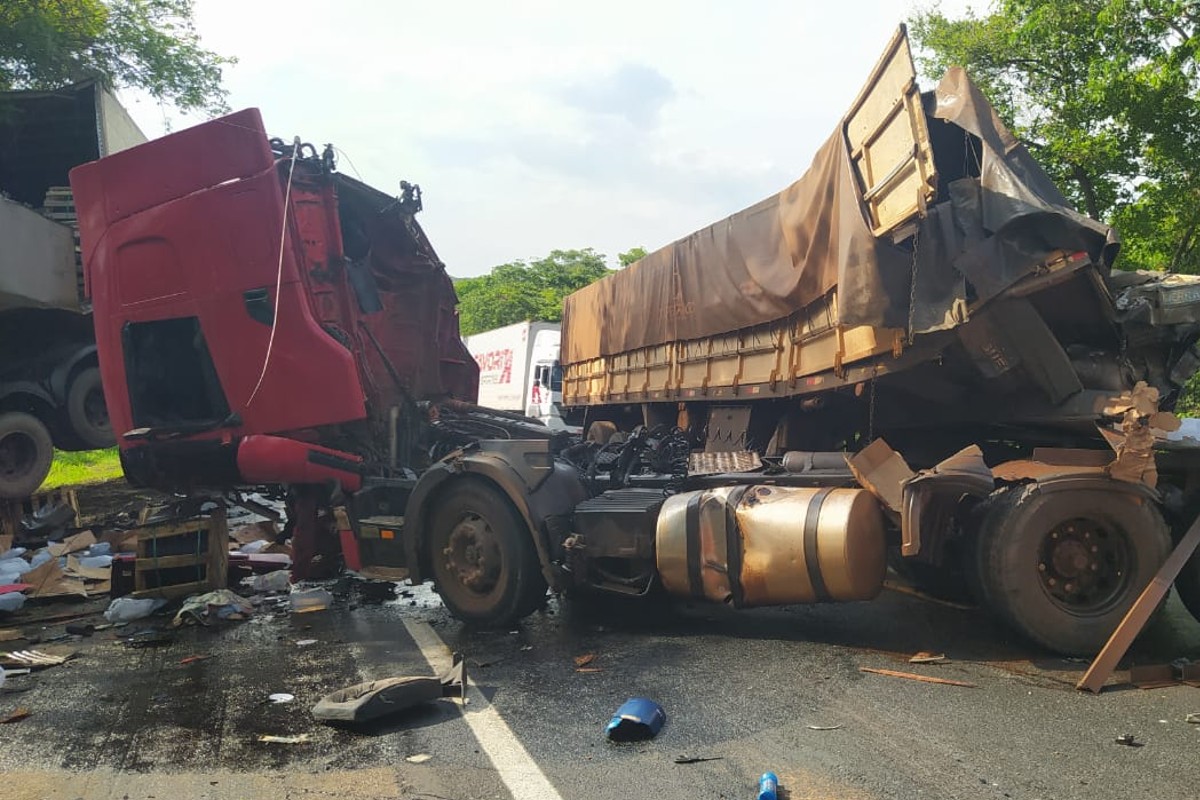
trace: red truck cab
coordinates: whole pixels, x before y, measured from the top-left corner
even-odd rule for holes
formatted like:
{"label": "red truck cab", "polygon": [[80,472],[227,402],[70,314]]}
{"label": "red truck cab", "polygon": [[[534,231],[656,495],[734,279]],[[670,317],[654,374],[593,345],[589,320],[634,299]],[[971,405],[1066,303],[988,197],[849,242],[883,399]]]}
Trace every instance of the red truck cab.
{"label": "red truck cab", "polygon": [[80,224],[87,288],[93,302],[103,384],[127,476],[135,483],[172,489],[266,483],[316,483],[330,479],[353,491],[377,464],[404,462],[391,452],[396,421],[425,401],[453,398],[475,401],[479,370],[460,340],[452,282],[414,216],[420,209],[420,189],[404,183],[401,197],[390,196],[335,171],[332,149],[268,139],[258,109],[247,109],[76,168],[70,173]]}

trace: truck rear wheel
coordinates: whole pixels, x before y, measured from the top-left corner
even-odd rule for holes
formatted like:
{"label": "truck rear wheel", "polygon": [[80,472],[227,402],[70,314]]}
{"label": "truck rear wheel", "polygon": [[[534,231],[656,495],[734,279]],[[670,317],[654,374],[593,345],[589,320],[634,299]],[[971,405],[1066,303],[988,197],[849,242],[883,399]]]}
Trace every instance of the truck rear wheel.
{"label": "truck rear wheel", "polygon": [[1171,551],[1169,530],[1159,511],[1147,500],[1115,484],[1112,488],[1046,490],[1035,486],[1014,487],[995,493],[984,508],[973,565],[984,603],[1012,626],[1037,643],[1062,654],[1088,656],[1098,652]]}
{"label": "truck rear wheel", "polygon": [[49,472],[53,458],[53,445],[49,431],[35,416],[21,412],[0,413],[0,499],[21,499],[34,493],[44,481]]}
{"label": "truck rear wheel", "polygon": [[75,439],[86,449],[101,449],[114,446],[116,442],[112,428],[101,383],[100,370],[94,366],[82,371],[72,380],[67,392],[66,406],[68,422]]}
{"label": "truck rear wheel", "polygon": [[430,535],[430,553],[436,590],[451,613],[460,620],[484,626],[508,625],[534,611],[544,600],[547,588],[527,525],[502,493],[481,481],[465,480],[451,487],[437,499]]}

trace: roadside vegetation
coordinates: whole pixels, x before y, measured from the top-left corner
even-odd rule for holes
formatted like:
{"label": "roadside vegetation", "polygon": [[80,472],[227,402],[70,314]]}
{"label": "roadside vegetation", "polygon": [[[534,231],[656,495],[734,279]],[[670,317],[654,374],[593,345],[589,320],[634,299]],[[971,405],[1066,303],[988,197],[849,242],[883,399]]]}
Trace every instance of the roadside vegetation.
{"label": "roadside vegetation", "polygon": [[39,491],[43,491],[64,486],[98,483],[123,477],[117,447],[103,450],[74,452],[57,451],[48,476]]}

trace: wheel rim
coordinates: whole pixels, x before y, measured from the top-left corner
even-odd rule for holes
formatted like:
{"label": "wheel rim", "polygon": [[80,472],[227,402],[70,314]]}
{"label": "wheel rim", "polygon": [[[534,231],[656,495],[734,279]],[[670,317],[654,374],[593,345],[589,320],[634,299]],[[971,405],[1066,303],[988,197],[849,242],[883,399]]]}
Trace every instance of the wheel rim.
{"label": "wheel rim", "polygon": [[482,598],[494,591],[500,582],[503,564],[499,540],[487,519],[475,512],[466,512],[450,532],[447,545],[443,551],[444,563],[448,574],[456,583],[473,596]]}
{"label": "wheel rim", "polygon": [[1133,550],[1125,531],[1090,519],[1076,518],[1061,523],[1046,534],[1039,549],[1038,572],[1042,588],[1056,605],[1073,614],[1090,615],[1104,613],[1125,595],[1133,570]]}
{"label": "wheel rim", "polygon": [[17,431],[6,434],[0,440],[0,475],[8,479],[20,478],[32,470],[37,461],[38,451],[37,443],[31,435]]}
{"label": "wheel rim", "polygon": [[103,392],[99,387],[89,390],[84,399],[83,410],[86,421],[91,426],[99,430],[108,431],[111,425]]}

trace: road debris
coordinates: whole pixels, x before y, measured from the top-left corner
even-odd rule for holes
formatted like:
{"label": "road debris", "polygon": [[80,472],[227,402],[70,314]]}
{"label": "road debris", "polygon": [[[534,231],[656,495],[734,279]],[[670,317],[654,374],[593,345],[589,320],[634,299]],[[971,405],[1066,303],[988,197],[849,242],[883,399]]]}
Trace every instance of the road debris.
{"label": "road debris", "polygon": [[598,673],[603,671],[603,669],[598,667],[582,667],[574,669],[576,673]]}
{"label": "road debris", "polygon": [[145,648],[169,645],[175,640],[171,632],[155,628],[149,628],[134,632],[124,637],[126,646],[132,648]]}
{"label": "road debris", "polygon": [[1184,721],[1191,724],[1200,724],[1200,713],[1193,712],[1187,714]]}
{"label": "road debris", "polygon": [[5,642],[23,639],[24,635],[22,631],[18,629],[0,629],[0,642]]}
{"label": "road debris", "polygon": [[23,651],[7,652],[2,654],[4,661],[34,667],[44,667],[61,665],[71,658],[75,654],[59,655],[51,654],[36,650],[27,650]]}
{"label": "road debris", "polygon": [[424,763],[432,759],[431,754],[416,754],[408,757],[405,760],[410,763],[417,764]]}
{"label": "road debris", "polygon": [[844,726],[840,725],[825,726],[815,725],[809,725],[805,726],[810,730],[817,731],[828,731],[839,730]]}
{"label": "road debris", "polygon": [[773,772],[766,772],[761,777],[759,781],[759,787],[757,796],[757,800],[778,800],[778,776]]}
{"label": "road debris", "polygon": [[0,724],[9,724],[18,722],[29,717],[32,713],[26,708],[22,707],[18,707],[7,716],[0,720]]}
{"label": "road debris", "polygon": [[96,631],[96,625],[89,623],[73,623],[65,626],[65,632],[73,636],[91,637]]}
{"label": "road debris", "polygon": [[657,735],[665,723],[666,715],[661,706],[650,699],[639,697],[634,697],[627,701],[620,707],[606,726],[607,737],[614,742],[626,742],[650,739]]}
{"label": "road debris", "polygon": [[261,594],[287,592],[291,588],[290,569],[281,569],[245,578],[241,581],[241,585],[247,587],[251,593]]}
{"label": "road debris", "polygon": [[1126,733],[1115,738],[1115,743],[1126,746],[1133,747],[1140,747],[1144,746],[1144,742],[1138,742],[1133,734]]}
{"label": "road debris", "polygon": [[319,641],[316,639],[303,639],[295,641],[295,645],[302,647],[309,646],[317,643]]}
{"label": "road debris", "polygon": [[691,764],[719,760],[723,760],[723,757],[702,757],[685,755],[681,754],[676,756],[673,760],[674,763],[679,764]]}
{"label": "road debris", "polygon": [[253,614],[253,607],[249,601],[228,589],[220,589],[203,594],[191,596],[186,599],[172,622],[173,628],[185,624],[209,625],[212,620],[242,620]]}
{"label": "road debris", "polygon": [[883,669],[860,667],[858,671],[862,672],[882,675],[930,683],[963,687],[968,688],[978,688],[976,684],[967,682],[933,677],[912,673]]}
{"label": "road debris", "polygon": [[291,611],[298,614],[315,612],[328,609],[333,601],[333,596],[324,589],[317,588],[309,590],[293,591],[289,597]]}
{"label": "road debris", "polygon": [[584,667],[591,663],[595,660],[595,654],[586,654],[574,658],[575,667]]}
{"label": "road debris", "polygon": [[466,677],[462,654],[455,654],[452,667],[439,678],[418,676],[389,678],[357,684],[334,692],[322,698],[312,708],[313,717],[321,722],[332,723],[362,723],[407,710],[415,706],[447,697],[465,698]]}
{"label": "road debris", "polygon": [[309,743],[312,737],[307,733],[287,736],[264,734],[258,736],[256,741],[269,743],[290,744],[298,744]]}
{"label": "road debris", "polygon": [[182,667],[212,658],[212,654],[200,654],[198,655],[189,656],[180,660],[179,663]]}
{"label": "road debris", "polygon": [[908,662],[914,664],[937,664],[946,663],[948,660],[945,654],[935,654],[928,652],[922,651],[909,658]]}
{"label": "road debris", "polygon": [[292,702],[295,698],[294,694],[286,693],[273,693],[268,696],[268,700],[273,704],[284,704]]}
{"label": "road debris", "polygon": [[1156,664],[1130,667],[1130,683],[1142,690],[1162,688],[1175,685],[1179,682],[1175,667],[1171,664]]}
{"label": "road debris", "polygon": [[105,619],[109,622],[115,624],[130,622],[145,618],[166,604],[167,600],[160,598],[143,598],[121,597],[112,601],[104,613]]}

